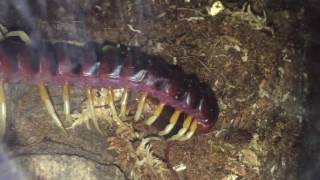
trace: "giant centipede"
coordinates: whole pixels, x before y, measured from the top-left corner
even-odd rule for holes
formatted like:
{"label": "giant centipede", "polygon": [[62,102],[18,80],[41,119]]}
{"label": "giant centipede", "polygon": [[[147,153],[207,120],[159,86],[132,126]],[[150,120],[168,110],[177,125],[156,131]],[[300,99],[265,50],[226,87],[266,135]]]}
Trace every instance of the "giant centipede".
{"label": "giant centipede", "polygon": [[[140,94],[135,113],[132,119],[135,122],[140,120],[145,104],[147,98],[158,99],[157,104],[152,115],[144,120],[146,125],[153,125],[157,120],[157,124],[163,124],[158,135],[165,136],[170,135],[170,140],[186,140],[191,138],[195,134],[205,133],[212,129],[218,118],[219,111],[216,97],[209,84],[199,80],[195,74],[190,73],[186,73],[178,66],[169,64],[160,55],[153,55],[146,53],[137,47],[122,45],[107,41],[103,43],[89,42],[79,45],[66,42],[56,42],[45,40],[31,40],[27,34],[21,31],[15,31],[9,32],[2,27],[2,38],[0,41],[0,109],[2,137],[5,131],[6,121],[6,104],[4,87],[4,83],[19,82],[38,85],[40,96],[44,103],[50,115],[58,126],[66,133],[66,129],[56,113],[47,89],[47,85],[54,85],[63,86],[63,90],[64,110],[66,117],[70,117],[69,86],[76,86],[80,88],[86,89],[88,101],[92,104],[92,88],[108,88],[108,103],[112,111],[112,116],[120,121],[118,116],[125,113],[126,109],[126,102],[121,103],[121,109],[119,115],[115,107],[113,101],[113,93],[112,89],[119,88],[125,89],[124,96],[128,96],[128,93],[133,92]],[[169,115],[167,119],[160,118],[165,112]],[[98,130],[99,129],[96,120],[93,121]]]}

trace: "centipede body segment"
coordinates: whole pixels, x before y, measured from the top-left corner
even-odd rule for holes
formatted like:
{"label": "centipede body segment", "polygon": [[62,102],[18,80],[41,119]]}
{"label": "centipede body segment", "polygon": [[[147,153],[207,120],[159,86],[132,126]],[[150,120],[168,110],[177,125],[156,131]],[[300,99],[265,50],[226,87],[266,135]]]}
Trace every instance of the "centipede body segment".
{"label": "centipede body segment", "polygon": [[[209,85],[200,81],[194,74],[186,74],[180,67],[168,64],[161,56],[152,55],[142,52],[140,48],[120,45],[109,42],[102,43],[88,42],[81,46],[63,42],[54,42],[28,39],[26,34],[22,32],[3,32],[3,38],[0,42],[0,96],[1,136],[5,131],[5,125],[6,119],[4,83],[21,82],[38,85],[41,98],[45,104],[49,113],[57,125],[67,134],[63,123],[56,113],[47,90],[47,85],[54,85],[63,86],[63,98],[65,115],[66,119],[70,119],[70,86],[76,86],[85,89],[92,120],[97,130],[101,132],[96,118],[92,94],[93,88],[108,88],[108,96],[107,101],[113,116],[117,123],[122,123],[121,118],[126,116],[128,98],[131,92],[139,93],[140,95],[133,118],[133,122],[139,121],[145,106],[146,99],[151,98],[157,99],[159,103],[150,117],[145,118],[145,124],[150,125],[157,123],[163,125],[158,134],[164,136],[170,134],[170,140],[187,140],[195,134],[208,132],[214,125],[218,117],[218,107],[216,97]],[[121,101],[120,114],[114,104],[113,93],[114,88],[123,88],[124,92]],[[163,110],[172,109],[166,121],[162,120]]]}

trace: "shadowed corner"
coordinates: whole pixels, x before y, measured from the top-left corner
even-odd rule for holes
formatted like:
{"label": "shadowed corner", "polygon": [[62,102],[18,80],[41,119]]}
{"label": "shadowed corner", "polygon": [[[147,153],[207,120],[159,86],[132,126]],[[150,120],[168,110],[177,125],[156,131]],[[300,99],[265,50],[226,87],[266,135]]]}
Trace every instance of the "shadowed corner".
{"label": "shadowed corner", "polygon": [[27,179],[21,168],[19,168],[15,162],[9,159],[9,155],[4,145],[1,142],[0,147],[0,179],[7,180],[20,180]]}
{"label": "shadowed corner", "polygon": [[304,55],[306,66],[308,72],[309,86],[309,91],[306,102],[305,106],[307,111],[304,124],[302,131],[301,138],[302,147],[301,152],[300,159],[298,163],[298,179],[309,180],[315,179],[319,179],[320,169],[319,157],[320,153],[319,149],[320,147],[320,141],[319,137],[320,133],[320,114],[319,110],[320,104],[320,70],[319,72],[320,64],[319,58],[320,56],[320,27],[318,21],[320,17],[320,2],[313,0],[309,0],[306,6],[305,20],[308,27],[308,38],[305,44],[305,55]]}

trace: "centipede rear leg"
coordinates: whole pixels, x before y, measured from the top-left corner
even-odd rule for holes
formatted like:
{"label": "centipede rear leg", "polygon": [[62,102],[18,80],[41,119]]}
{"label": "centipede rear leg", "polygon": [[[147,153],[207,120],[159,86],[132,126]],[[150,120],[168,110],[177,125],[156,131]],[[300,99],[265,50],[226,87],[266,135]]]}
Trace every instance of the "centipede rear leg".
{"label": "centipede rear leg", "polygon": [[22,41],[26,43],[30,42],[31,40],[29,36],[26,32],[18,30],[16,31],[10,31],[2,24],[0,24],[0,38],[1,40],[4,39],[11,37],[13,37],[14,39],[14,37],[18,38]]}

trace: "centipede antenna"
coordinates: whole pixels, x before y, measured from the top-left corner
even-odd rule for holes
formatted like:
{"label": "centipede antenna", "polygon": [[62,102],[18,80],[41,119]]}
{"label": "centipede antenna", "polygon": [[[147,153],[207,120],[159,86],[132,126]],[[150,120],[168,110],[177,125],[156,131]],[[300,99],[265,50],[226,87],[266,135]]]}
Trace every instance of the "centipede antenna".
{"label": "centipede antenna", "polygon": [[65,83],[63,89],[63,97],[64,105],[64,109],[66,120],[67,121],[71,120],[70,109],[70,91],[69,84],[67,83]]}
{"label": "centipede antenna", "polygon": [[114,98],[113,91],[109,86],[107,96],[107,100],[109,107],[110,107],[113,118],[114,121],[119,125],[123,125],[123,123],[119,117],[116,110],[114,103]]}
{"label": "centipede antenna", "polygon": [[5,133],[6,127],[6,103],[5,94],[4,85],[2,81],[0,83],[0,139],[3,139]]}
{"label": "centipede antenna", "polygon": [[161,131],[159,133],[160,136],[163,136],[171,132],[174,127],[175,126],[177,122],[181,112],[179,111],[175,111],[171,117],[169,121],[171,122]]}
{"label": "centipede antenna", "polygon": [[121,107],[119,116],[121,117],[125,117],[126,116],[127,106],[128,99],[129,93],[128,89],[124,89],[124,93],[121,101]]}
{"label": "centipede antenna", "polygon": [[197,128],[197,122],[198,121],[194,120],[189,128],[189,131],[182,137],[177,140],[182,141],[184,141],[189,139],[194,135]]}
{"label": "centipede antenna", "polygon": [[146,92],[145,94],[142,95],[139,101],[138,105],[137,110],[134,117],[134,121],[137,121],[135,122],[139,121],[140,118],[143,110],[144,108],[145,103],[147,96]]}
{"label": "centipede antenna", "polygon": [[102,134],[103,134],[99,126],[95,111],[94,104],[93,96],[92,91],[92,89],[91,88],[87,88],[86,91],[87,98],[89,110],[91,115],[91,120],[92,118],[95,127],[101,135]]}
{"label": "centipede antenna", "polygon": [[179,132],[168,139],[170,140],[177,140],[181,138],[187,131],[190,126],[190,125],[192,121],[192,116],[189,115],[184,121],[183,123],[183,127],[178,131]]}
{"label": "centipede antenna", "polygon": [[49,96],[47,88],[42,81],[38,86],[39,86],[39,90],[40,96],[43,102],[44,102],[49,114],[61,130],[66,134],[68,134],[65,128],[59,118],[55,110],[51,100]]}
{"label": "centipede antenna", "polygon": [[23,31],[11,31],[7,33],[6,32],[5,37],[13,37],[18,36],[23,42],[27,43],[31,42],[31,40],[27,33]]}
{"label": "centipede antenna", "polygon": [[153,124],[157,119],[160,115],[163,110],[165,105],[164,103],[160,103],[156,108],[156,110],[155,110],[153,115],[151,117],[150,116],[148,120],[146,120],[145,124],[149,125],[149,126]]}

